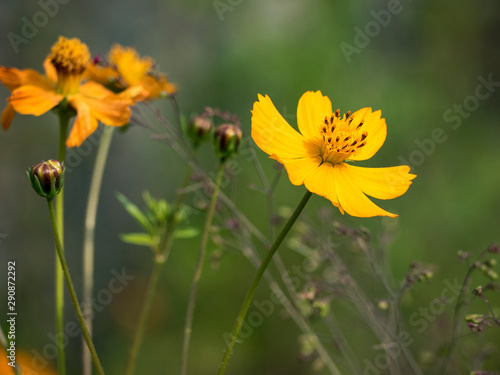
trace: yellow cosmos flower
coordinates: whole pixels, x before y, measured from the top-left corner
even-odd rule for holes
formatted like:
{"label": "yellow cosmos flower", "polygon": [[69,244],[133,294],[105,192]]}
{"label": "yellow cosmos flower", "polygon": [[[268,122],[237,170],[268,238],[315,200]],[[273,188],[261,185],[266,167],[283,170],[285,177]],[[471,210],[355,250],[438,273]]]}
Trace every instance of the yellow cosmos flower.
{"label": "yellow cosmos flower", "polygon": [[39,116],[58,106],[64,100],[70,107],[76,111],[76,118],[67,141],[67,147],[73,147],[78,146],[98,128],[98,121],[110,126],[119,126],[127,124],[131,113],[129,106],[134,103],[128,98],[118,96],[98,83],[92,82],[81,83],[85,69],[90,59],[90,54],[86,45],[76,38],[72,39],[61,37],[52,48],[51,53],[44,62],[45,76],[31,69],[21,70],[14,68],[0,67],[0,81],[13,92],[8,103],[1,116],[1,124],[5,131],[9,128],[16,112],[22,114],[27,114]]}
{"label": "yellow cosmos flower", "polygon": [[108,56],[109,63],[104,63],[98,59],[95,59],[93,64],[89,64],[87,68],[86,77],[109,87],[125,96],[132,98],[135,102],[147,99],[155,99],[163,96],[174,95],[177,91],[177,86],[169,82],[165,75],[154,72],[155,62],[151,57],[140,57],[135,48],[125,47],[117,44],[112,46]]}
{"label": "yellow cosmos flower", "polygon": [[258,96],[259,101],[255,102],[252,111],[252,138],[263,151],[285,166],[290,180],[295,185],[304,185],[311,192],[327,198],[344,214],[344,211],[353,216],[362,217],[385,216],[395,217],[398,216],[382,209],[369,200],[367,195],[380,199],[392,199],[405,193],[415,175],[411,174],[409,166],[399,166],[387,168],[367,168],[355,166],[348,162],[366,160],[372,157],[384,143],[387,131],[385,119],[381,118],[381,110],[373,112],[371,108],[365,108],[341,116],[338,109],[334,114],[329,98],[318,92],[305,92],[299,101],[297,112],[297,122],[300,133],[294,130],[279,113],[268,96]]}

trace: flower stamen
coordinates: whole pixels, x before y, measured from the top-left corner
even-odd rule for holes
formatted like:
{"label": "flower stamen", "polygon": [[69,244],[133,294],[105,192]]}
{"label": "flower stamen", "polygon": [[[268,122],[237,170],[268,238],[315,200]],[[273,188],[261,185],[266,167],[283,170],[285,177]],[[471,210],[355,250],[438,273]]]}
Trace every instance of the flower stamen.
{"label": "flower stamen", "polygon": [[364,124],[363,118],[355,129],[350,127],[354,118],[349,110],[345,115],[341,117],[339,109],[329,117],[327,115],[324,119],[324,123],[319,128],[323,140],[322,155],[323,161],[333,164],[339,163],[350,157],[359,153],[366,144],[366,139],[369,133],[361,130]]}
{"label": "flower stamen", "polygon": [[58,79],[56,88],[57,92],[64,95],[68,95],[77,93],[81,82],[82,76],[88,63],[91,59],[91,56],[87,46],[78,39],[77,38],[69,39],[61,36],[51,49],[50,60],[57,72]]}

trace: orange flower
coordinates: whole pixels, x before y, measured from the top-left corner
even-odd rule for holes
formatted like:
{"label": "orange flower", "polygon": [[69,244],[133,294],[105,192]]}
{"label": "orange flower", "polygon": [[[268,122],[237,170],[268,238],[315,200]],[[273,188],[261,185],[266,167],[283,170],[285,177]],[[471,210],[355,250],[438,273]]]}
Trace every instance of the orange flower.
{"label": "orange flower", "polygon": [[127,124],[131,113],[129,106],[134,103],[129,99],[115,94],[98,83],[92,82],[81,83],[85,69],[90,59],[90,54],[86,45],[76,38],[72,39],[61,37],[52,48],[51,53],[44,62],[45,76],[31,69],[21,70],[14,68],[0,67],[0,81],[13,92],[8,103],[1,116],[1,123],[4,130],[8,129],[16,113],[39,116],[59,106],[67,105],[76,111],[76,118],[66,143],[68,147],[78,146],[98,128],[98,121],[110,126],[121,126]]}
{"label": "orange flower", "polygon": [[102,84],[110,88],[116,92],[120,92],[122,96],[127,96],[137,102],[147,99],[156,99],[160,97],[176,94],[177,90],[177,86],[169,82],[165,75],[154,72],[155,61],[149,57],[140,57],[136,50],[130,47],[125,48],[118,44],[112,46],[108,57],[109,63],[102,62],[99,58],[94,59],[93,63],[88,65],[86,73],[87,78]]}
{"label": "orange flower", "polygon": [[391,199],[402,195],[407,191],[415,175],[411,174],[409,166],[399,166],[387,168],[369,168],[354,166],[352,162],[366,160],[372,157],[384,143],[387,132],[385,119],[381,118],[381,112],[366,108],[341,116],[338,109],[334,114],[329,98],[318,92],[305,92],[299,101],[297,112],[297,120],[300,133],[293,129],[278,112],[269,97],[258,95],[259,101],[255,102],[252,111],[252,137],[256,144],[272,158],[283,164],[293,185],[304,185],[311,192],[327,198],[341,211],[357,217],[388,216],[393,217],[398,216],[380,208],[367,198],[366,194],[379,199]]}
{"label": "orange flower", "polygon": [[[23,374],[24,375],[58,375],[50,366],[46,365],[41,368],[40,364],[33,360],[30,355],[22,351],[16,353],[16,366],[19,366]],[[6,353],[2,351],[0,354],[0,375],[13,375],[14,373],[13,368],[9,364]]]}

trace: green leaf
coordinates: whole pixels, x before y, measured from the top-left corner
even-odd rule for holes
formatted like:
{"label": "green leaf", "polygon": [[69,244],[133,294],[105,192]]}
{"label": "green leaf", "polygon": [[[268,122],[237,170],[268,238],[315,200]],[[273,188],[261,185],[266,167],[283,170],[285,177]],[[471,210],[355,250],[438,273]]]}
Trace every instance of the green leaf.
{"label": "green leaf", "polygon": [[152,235],[156,232],[153,226],[146,216],[142,213],[138,207],[130,201],[124,195],[120,193],[116,193],[116,197],[121,203],[124,207],[127,212],[150,234]]}
{"label": "green leaf", "polygon": [[155,244],[154,243],[154,238],[150,235],[146,233],[129,233],[125,234],[121,234],[120,237],[121,240],[127,243],[135,245],[146,246],[150,247]]}
{"label": "green leaf", "polygon": [[187,239],[196,237],[199,233],[199,230],[196,228],[186,227],[188,228],[179,229],[174,232],[173,236],[177,239]]}

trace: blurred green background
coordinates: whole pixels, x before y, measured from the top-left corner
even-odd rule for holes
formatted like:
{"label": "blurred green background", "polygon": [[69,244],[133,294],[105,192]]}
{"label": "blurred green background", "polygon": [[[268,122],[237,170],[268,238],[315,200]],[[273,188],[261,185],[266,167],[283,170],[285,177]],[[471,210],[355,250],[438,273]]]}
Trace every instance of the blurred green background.
{"label": "blurred green background", "polygon": [[[406,195],[380,204],[398,215],[395,238],[388,251],[391,279],[402,281],[412,260],[435,266],[433,283],[414,288],[404,308],[406,324],[411,314],[440,296],[447,280],[462,279],[467,268],[456,261],[458,249],[478,253],[500,237],[500,128],[499,83],[485,87],[482,81],[500,82],[500,3],[496,1],[327,1],[283,0],[157,1],[60,1],[57,8],[23,44],[12,46],[13,33],[23,37],[23,25],[43,11],[45,2],[4,0],[0,4],[0,65],[41,70],[42,61],[59,35],[81,38],[94,54],[105,55],[113,43],[136,47],[140,54],[155,57],[158,67],[180,86],[179,101],[182,113],[201,112],[206,104],[239,114],[245,136],[250,136],[250,110],[259,93],[269,95],[280,112],[294,127],[297,101],[306,90],[322,90],[342,112],[368,106],[381,110],[388,123],[388,138],[376,156],[360,166],[389,166],[410,163],[418,176]],[[139,305],[151,266],[150,251],[121,243],[117,234],[139,230],[133,220],[126,215],[114,195],[118,190],[139,204],[143,190],[148,189],[153,195],[173,200],[186,165],[166,144],[150,139],[151,133],[135,126],[126,133],[115,135],[104,179],[96,233],[96,290],[106,288],[114,270],[124,270],[136,278],[95,317],[96,345],[108,374],[122,374]],[[5,275],[7,260],[17,260],[18,350],[41,352],[52,341],[48,335],[53,331],[53,285],[54,263],[53,241],[45,203],[32,192],[24,171],[35,162],[56,157],[58,128],[56,116],[50,113],[40,117],[17,116],[8,132],[0,133],[0,275]],[[255,269],[239,252],[226,253],[216,270],[207,260],[199,290],[191,349],[190,374],[214,374],[224,349],[223,332],[229,333]],[[178,241],[165,268],[139,360],[139,374],[178,373],[185,310],[200,239]],[[298,329],[294,322],[275,312],[234,352],[227,374],[312,374],[311,363],[299,361]],[[96,146],[86,143],[81,161],[66,178],[66,246],[69,265],[79,291],[81,283],[81,247],[84,212]],[[237,206],[266,234],[265,197],[249,187],[259,182],[254,166],[241,156],[237,159],[243,170],[227,190],[233,192]],[[331,304],[360,362],[377,354],[362,334],[370,330],[347,304],[336,311],[335,300]],[[450,336],[451,304],[430,329],[420,333],[409,327],[416,344],[409,346],[417,358],[435,349]],[[305,188],[292,186],[284,175],[277,188],[276,206],[295,207]],[[344,217],[332,208],[334,218],[351,227],[368,226],[376,238],[388,220]],[[494,327],[470,339],[474,348],[500,341]],[[73,339],[68,346],[71,374],[79,375],[79,340]],[[217,161],[207,144],[199,156],[207,170],[215,171]],[[332,207],[327,200],[315,196],[305,212],[312,218],[321,207]],[[351,255],[348,263],[360,278],[368,273],[368,266]],[[280,252],[287,266],[301,263],[301,258],[284,247]],[[273,176],[273,161],[256,149],[269,179]],[[257,293],[259,301],[269,297],[269,288],[264,282]],[[336,353],[327,334],[317,327],[329,350]],[[499,359],[488,361],[486,369],[500,370]],[[156,105],[169,116],[172,108],[163,101]],[[5,280],[1,280],[0,301],[6,301]],[[486,305],[478,303],[470,310],[486,313]],[[202,226],[204,215],[196,215],[191,224]],[[469,352],[469,344],[458,347],[457,356]],[[2,85],[0,95],[3,102],[10,94]],[[487,283],[487,279],[478,276],[472,286]],[[66,318],[74,319],[72,307],[68,304]],[[500,306],[499,297],[492,297],[492,305]],[[431,138],[440,131],[439,143]],[[209,253],[218,247],[210,243]]]}

